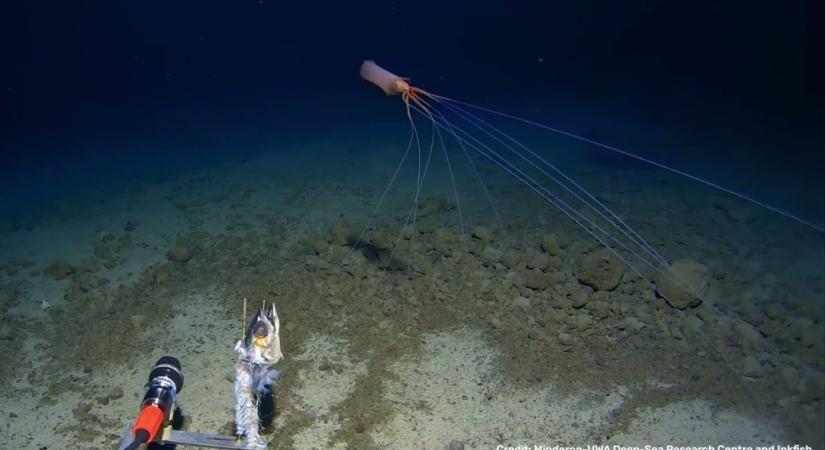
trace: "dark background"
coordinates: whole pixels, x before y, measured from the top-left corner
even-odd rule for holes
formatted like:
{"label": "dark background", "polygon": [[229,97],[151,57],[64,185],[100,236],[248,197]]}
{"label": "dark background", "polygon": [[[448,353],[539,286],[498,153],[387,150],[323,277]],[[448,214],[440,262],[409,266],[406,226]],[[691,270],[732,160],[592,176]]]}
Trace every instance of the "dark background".
{"label": "dark background", "polygon": [[[6,2],[3,8],[0,120],[4,166],[28,159],[82,154],[84,148],[129,152],[153,142],[153,148],[173,149],[177,146],[213,146],[242,132],[270,133],[292,122],[317,124],[319,134],[335,125],[399,112],[356,75],[361,60],[369,58],[431,90],[489,105],[510,101],[592,105],[671,129],[688,140],[757,143],[763,146],[745,156],[796,162],[788,167],[812,167],[821,182],[825,141],[821,60],[816,27],[821,23],[817,2],[792,1],[692,2],[653,1],[499,2],[293,2],[239,1],[140,1]],[[585,124],[562,124],[581,131]]]}

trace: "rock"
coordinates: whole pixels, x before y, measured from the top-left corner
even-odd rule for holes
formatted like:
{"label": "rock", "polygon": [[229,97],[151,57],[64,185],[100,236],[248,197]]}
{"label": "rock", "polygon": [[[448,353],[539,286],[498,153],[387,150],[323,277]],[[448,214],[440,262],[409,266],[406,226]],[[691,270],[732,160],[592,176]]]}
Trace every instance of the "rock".
{"label": "rock", "polygon": [[51,265],[44,269],[44,273],[46,273],[52,277],[56,280],[62,280],[70,276],[75,272],[75,268],[71,265],[62,260],[59,260]]}
{"label": "rock", "polygon": [[785,309],[780,303],[776,302],[770,302],[765,304],[763,308],[763,314],[770,319],[774,320],[783,317],[785,313]]}
{"label": "rock", "polygon": [[550,263],[550,259],[548,255],[544,253],[534,252],[536,253],[531,254],[527,260],[526,263],[527,268],[531,269],[544,270],[548,268]]}
{"label": "rock", "polygon": [[186,244],[180,241],[178,241],[174,247],[167,252],[167,257],[170,261],[180,263],[184,263],[192,259],[193,255],[192,249]]}
{"label": "rock", "polygon": [[118,386],[115,386],[109,390],[107,394],[107,398],[110,400],[116,400],[121,398],[124,396],[124,392],[122,388]]}
{"label": "rock", "polygon": [[516,267],[521,261],[522,257],[521,253],[515,250],[507,250],[501,257],[500,262],[506,267],[512,269]]}
{"label": "rock", "polygon": [[117,245],[122,249],[130,248],[132,246],[133,242],[130,234],[127,233],[118,238]]}
{"label": "rock", "polygon": [[742,358],[742,375],[746,377],[756,378],[761,376],[763,370],[761,364],[755,356],[750,355]]}
{"label": "rock", "polygon": [[14,339],[15,333],[12,327],[7,324],[0,324],[0,341],[10,341]]}
{"label": "rock", "polygon": [[571,295],[572,307],[576,309],[580,309],[586,305],[589,299],[588,293],[584,290],[577,290]]}
{"label": "rock", "polygon": [[345,246],[350,246],[354,244],[357,239],[357,237],[351,230],[348,224],[342,221],[333,225],[330,231],[330,240],[334,245]]}
{"label": "rock", "polygon": [[610,314],[610,308],[608,303],[603,301],[595,301],[588,304],[587,307],[588,311],[597,319],[601,320],[607,318]]}
{"label": "rock", "polygon": [[448,450],[464,450],[465,446],[463,442],[457,440],[453,440],[449,442],[448,446]]}
{"label": "rock", "polygon": [[574,343],[574,339],[571,335],[566,333],[560,332],[558,335],[558,339],[560,344],[564,346],[570,346]]}
{"label": "rock", "polygon": [[512,301],[512,305],[517,308],[519,308],[525,310],[529,309],[531,303],[530,300],[522,296],[518,296]]}
{"label": "rock", "polygon": [[418,206],[419,210],[417,215],[422,218],[435,214],[445,210],[449,209],[448,205],[444,200],[439,197],[428,197],[419,202]]}
{"label": "rock", "polygon": [[822,335],[823,327],[817,327],[810,319],[804,318],[796,320],[796,325],[799,329],[799,345],[804,348],[813,347],[816,343],[821,342],[825,337]]}
{"label": "rock", "polygon": [[825,377],[820,373],[813,375],[809,375],[801,384],[801,388],[799,394],[799,403],[805,404],[817,402],[823,399],[823,395],[825,394]]}
{"label": "rock", "polygon": [[153,282],[158,285],[163,285],[171,281],[173,274],[172,268],[170,264],[165,264],[153,269],[151,273]]}
{"label": "rock", "polygon": [[781,373],[782,378],[786,384],[790,387],[797,388],[800,382],[797,371],[794,367],[790,366],[785,366],[787,367],[782,368]]}
{"label": "rock", "polygon": [[733,325],[733,330],[740,342],[745,353],[750,354],[758,353],[764,349],[766,343],[764,338],[754,326],[740,320]]}
{"label": "rock", "polygon": [[579,278],[581,282],[592,287],[597,290],[604,290],[609,291],[615,289],[621,281],[624,272],[623,265],[619,259],[607,248],[603,248],[586,256],[581,261],[579,267]]}
{"label": "rock", "polygon": [[695,335],[700,335],[703,324],[703,321],[695,315],[690,314],[684,320],[684,330],[690,334]]}
{"label": "rock", "polygon": [[422,218],[422,220],[419,220],[417,226],[418,232],[421,234],[431,234],[435,232],[441,225],[441,221],[437,220],[434,218]]}
{"label": "rock", "polygon": [[112,257],[112,251],[111,247],[103,243],[97,243],[94,247],[93,252],[96,257],[103,259],[108,259]]}
{"label": "rock", "polygon": [[502,251],[491,246],[487,246],[482,250],[481,255],[482,263],[486,266],[493,266],[500,261],[503,255]]}
{"label": "rock", "polygon": [[558,239],[555,234],[544,234],[542,240],[541,247],[543,251],[552,256],[560,255],[561,251],[561,248],[559,244]]}
{"label": "rock", "polygon": [[593,323],[593,318],[588,314],[578,314],[574,320],[574,326],[578,329],[582,331],[587,330],[592,327]]}
{"label": "rock", "polygon": [[472,232],[472,237],[485,242],[489,242],[493,240],[493,233],[488,227],[479,225],[475,227]]}
{"label": "rock", "polygon": [[307,243],[312,250],[318,255],[324,253],[328,250],[329,246],[329,242],[325,239],[315,237],[317,238],[312,238],[307,241]]}
{"label": "rock", "polygon": [[641,321],[635,317],[627,317],[623,323],[624,328],[631,331],[635,333],[639,332],[646,327],[645,323]]}
{"label": "rock", "polygon": [[531,270],[526,273],[525,278],[525,286],[531,289],[538,290],[543,290],[550,286],[552,279],[551,274],[546,274],[538,270]]}
{"label": "rock", "polygon": [[447,228],[441,227],[434,231],[432,240],[434,248],[443,255],[451,255],[459,248],[460,240],[458,236],[454,232]]}
{"label": "rock", "polygon": [[783,332],[783,330],[787,325],[780,320],[776,319],[772,319],[767,321],[760,324],[758,328],[761,333],[767,337],[779,335]]}
{"label": "rock", "polygon": [[493,317],[489,322],[490,326],[494,329],[500,329],[504,327],[504,326],[503,322],[499,319],[495,317]]}
{"label": "rock", "polygon": [[[710,273],[706,266],[691,260],[679,260],[672,264],[669,272],[659,272],[654,279],[657,292],[666,299],[673,306],[680,309],[697,306],[702,302],[702,298],[707,295],[710,279]],[[685,284],[692,289],[686,289]]]}

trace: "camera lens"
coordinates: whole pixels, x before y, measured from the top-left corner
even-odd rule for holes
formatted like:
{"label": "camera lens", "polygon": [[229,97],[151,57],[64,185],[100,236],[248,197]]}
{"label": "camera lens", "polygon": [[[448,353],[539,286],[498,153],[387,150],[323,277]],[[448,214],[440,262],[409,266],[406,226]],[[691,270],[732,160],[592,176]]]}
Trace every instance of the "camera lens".
{"label": "camera lens", "polygon": [[169,356],[164,356],[157,361],[149,376],[149,383],[151,384],[153,380],[159,377],[164,377],[170,379],[175,386],[175,391],[179,394],[182,390],[184,381],[180,361],[176,358]]}

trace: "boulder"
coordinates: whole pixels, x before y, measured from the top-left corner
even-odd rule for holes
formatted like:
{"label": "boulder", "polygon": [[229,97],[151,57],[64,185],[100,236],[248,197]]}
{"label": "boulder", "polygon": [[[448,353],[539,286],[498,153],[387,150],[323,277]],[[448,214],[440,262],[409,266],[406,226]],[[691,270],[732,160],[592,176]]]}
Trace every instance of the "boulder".
{"label": "boulder", "polygon": [[583,283],[590,286],[599,291],[609,291],[615,289],[621,281],[624,271],[622,262],[607,248],[603,248],[586,256],[580,261],[579,268],[579,280]]}
{"label": "boulder", "polygon": [[711,277],[708,268],[704,265],[691,260],[678,260],[671,265],[670,271],[658,273],[655,278],[657,292],[673,306],[679,309],[698,306],[702,301],[703,297],[707,295]]}

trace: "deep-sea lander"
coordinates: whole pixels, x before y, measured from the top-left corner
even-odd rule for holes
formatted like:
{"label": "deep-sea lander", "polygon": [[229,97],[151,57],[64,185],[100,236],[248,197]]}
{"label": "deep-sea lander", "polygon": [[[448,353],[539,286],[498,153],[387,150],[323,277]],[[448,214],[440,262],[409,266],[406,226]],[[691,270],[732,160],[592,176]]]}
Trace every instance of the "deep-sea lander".
{"label": "deep-sea lander", "polygon": [[[279,337],[279,320],[274,304],[267,307],[265,301],[245,328],[242,339],[237,342],[235,349],[237,360],[234,388],[236,437],[213,434],[189,432],[177,429],[175,421],[182,416],[176,412],[176,396],[182,389],[184,380],[179,359],[167,356],[160,358],[150,373],[140,411],[134,425],[128,428],[119,446],[118,450],[131,450],[139,448],[141,444],[182,444],[199,447],[223,449],[267,449],[267,442],[260,434],[262,416],[274,411],[274,399],[270,390],[280,373],[272,367],[283,358]],[[244,317],[246,314],[246,300],[244,300]]]}

